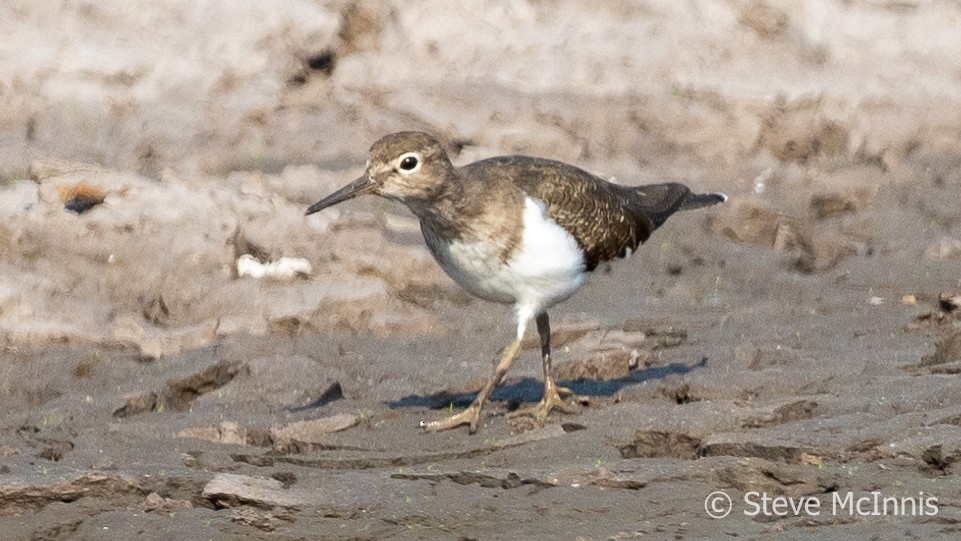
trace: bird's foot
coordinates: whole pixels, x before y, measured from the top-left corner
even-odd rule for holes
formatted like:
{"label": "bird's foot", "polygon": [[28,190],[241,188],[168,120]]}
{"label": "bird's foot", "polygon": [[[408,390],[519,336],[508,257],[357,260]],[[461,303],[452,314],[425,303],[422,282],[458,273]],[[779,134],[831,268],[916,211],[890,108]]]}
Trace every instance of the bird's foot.
{"label": "bird's foot", "polygon": [[535,421],[541,421],[547,418],[551,411],[556,409],[564,413],[576,413],[578,409],[561,398],[561,394],[576,398],[571,390],[563,387],[553,387],[546,391],[541,401],[534,407],[517,411],[513,415],[531,416]]}
{"label": "bird's foot", "polygon": [[468,408],[461,412],[446,418],[430,421],[421,421],[420,426],[429,432],[433,432],[455,428],[465,424],[469,425],[469,433],[474,434],[477,429],[480,416],[481,408],[475,404],[471,404]]}

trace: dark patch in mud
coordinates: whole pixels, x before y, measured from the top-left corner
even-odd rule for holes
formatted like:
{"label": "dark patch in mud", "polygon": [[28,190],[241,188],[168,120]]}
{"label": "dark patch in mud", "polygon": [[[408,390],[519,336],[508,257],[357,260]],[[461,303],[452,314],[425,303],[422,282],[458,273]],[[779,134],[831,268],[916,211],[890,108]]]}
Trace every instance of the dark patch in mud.
{"label": "dark patch in mud", "polygon": [[653,458],[658,457],[688,459],[693,460],[698,458],[701,445],[701,439],[684,434],[662,431],[636,431],[634,441],[618,448],[623,458]]}
{"label": "dark patch in mud", "polygon": [[556,485],[534,478],[521,478],[516,472],[509,472],[505,477],[498,477],[477,472],[461,471],[460,472],[444,473],[412,474],[393,474],[390,478],[409,480],[427,480],[432,482],[443,481],[450,481],[460,485],[470,485],[475,484],[484,488],[499,488],[507,490],[527,486],[535,488],[551,488]]}
{"label": "dark patch in mud", "polygon": [[222,387],[230,382],[238,375],[249,371],[247,363],[239,361],[221,360],[198,372],[183,377],[171,379],[166,382],[166,388],[160,393],[150,392],[137,395],[127,399],[125,404],[113,412],[114,417],[121,418],[156,410],[163,405],[174,411],[183,411],[188,409],[193,402],[201,396]]}

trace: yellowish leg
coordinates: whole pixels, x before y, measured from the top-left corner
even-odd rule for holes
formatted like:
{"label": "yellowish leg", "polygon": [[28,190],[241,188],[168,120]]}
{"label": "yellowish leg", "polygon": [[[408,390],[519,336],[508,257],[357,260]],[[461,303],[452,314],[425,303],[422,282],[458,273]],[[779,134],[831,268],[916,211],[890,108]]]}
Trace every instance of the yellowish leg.
{"label": "yellowish leg", "polygon": [[469,424],[469,431],[472,435],[477,429],[482,408],[488,399],[493,390],[500,382],[514,361],[518,357],[521,350],[521,344],[526,321],[519,322],[518,336],[504,351],[492,375],[470,406],[462,412],[447,418],[428,422],[422,422],[421,426],[428,431],[439,431],[457,427],[465,424]]}

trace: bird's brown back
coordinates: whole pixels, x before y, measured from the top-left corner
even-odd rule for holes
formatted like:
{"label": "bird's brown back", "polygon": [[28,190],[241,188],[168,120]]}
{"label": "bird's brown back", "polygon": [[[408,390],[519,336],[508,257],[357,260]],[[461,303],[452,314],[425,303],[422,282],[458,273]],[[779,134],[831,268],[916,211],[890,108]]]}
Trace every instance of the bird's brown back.
{"label": "bird's brown back", "polygon": [[681,208],[689,190],[681,184],[667,184],[637,187],[626,187],[613,184],[573,166],[552,160],[522,156],[506,156],[487,159],[467,165],[460,170],[468,187],[500,183],[512,183],[528,195],[542,202],[549,216],[572,235],[584,251],[586,268],[591,271],[601,262],[624,256],[648,239],[651,233],[672,214]]}

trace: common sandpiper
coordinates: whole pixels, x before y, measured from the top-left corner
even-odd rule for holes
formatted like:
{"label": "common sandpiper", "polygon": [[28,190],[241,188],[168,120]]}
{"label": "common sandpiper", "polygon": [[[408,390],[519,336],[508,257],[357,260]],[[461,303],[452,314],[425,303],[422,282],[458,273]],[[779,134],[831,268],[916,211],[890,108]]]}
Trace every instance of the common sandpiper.
{"label": "common sandpiper", "polygon": [[385,136],[371,146],[365,174],[306,209],[309,215],[362,194],[375,194],[404,203],[419,218],[422,234],[434,259],[454,281],[471,294],[490,301],[513,305],[517,328],[514,340],[504,349],[491,377],[468,408],[448,418],[420,423],[428,432],[469,425],[470,434],[477,431],[483,406],[520,353],[524,333],[533,320],[540,338],[544,380],[543,398],[530,412],[543,419],[554,409],[571,412],[571,406],[560,397],[572,392],[556,385],[552,372],[548,309],[572,296],[599,263],[628,256],[675,212],[713,205],[728,200],[723,193],[696,194],[678,182],[629,187],[612,183],[569,164],[552,160],[518,155],[489,158],[456,168],[437,139],[424,132],[404,131]]}

